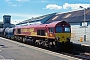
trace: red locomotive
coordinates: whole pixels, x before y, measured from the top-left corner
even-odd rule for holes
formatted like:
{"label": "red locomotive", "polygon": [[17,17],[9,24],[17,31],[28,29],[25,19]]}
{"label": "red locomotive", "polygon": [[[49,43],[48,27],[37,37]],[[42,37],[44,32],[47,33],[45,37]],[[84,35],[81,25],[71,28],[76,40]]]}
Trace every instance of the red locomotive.
{"label": "red locomotive", "polygon": [[36,44],[40,45],[49,46],[47,47],[55,46],[60,48],[62,48],[58,46],[65,45],[65,46],[70,43],[71,33],[71,29],[70,24],[65,21],[56,21],[58,22],[54,22],[47,24],[32,25],[24,26],[19,26],[15,27],[14,36],[15,39],[18,40],[25,42],[27,41],[31,41]]}

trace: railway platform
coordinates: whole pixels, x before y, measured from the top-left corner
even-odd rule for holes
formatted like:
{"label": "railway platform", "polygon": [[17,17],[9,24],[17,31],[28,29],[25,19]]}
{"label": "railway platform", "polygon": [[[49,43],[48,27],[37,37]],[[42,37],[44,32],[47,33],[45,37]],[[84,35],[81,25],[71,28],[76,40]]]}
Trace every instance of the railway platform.
{"label": "railway platform", "polygon": [[80,44],[86,46],[90,46],[90,40],[85,40],[87,41],[81,40],[72,40],[70,41],[76,44]]}
{"label": "railway platform", "polygon": [[4,59],[15,60],[78,60],[78,58],[76,58],[69,56],[54,52],[47,50],[32,46],[28,45],[18,42],[3,38],[0,37],[0,59],[6,60]]}
{"label": "railway platform", "polygon": [[78,50],[86,52],[89,52],[90,54],[90,40],[85,40],[87,41],[81,40],[83,41],[77,40],[72,40],[70,41],[74,43],[74,47],[77,51]]}

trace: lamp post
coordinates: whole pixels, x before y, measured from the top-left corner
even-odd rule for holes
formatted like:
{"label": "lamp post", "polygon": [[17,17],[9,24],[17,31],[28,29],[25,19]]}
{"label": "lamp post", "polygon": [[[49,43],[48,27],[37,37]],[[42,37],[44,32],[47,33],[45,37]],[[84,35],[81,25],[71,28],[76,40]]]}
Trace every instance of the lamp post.
{"label": "lamp post", "polygon": [[80,7],[80,8],[84,8],[84,24],[85,30],[84,37],[84,41],[86,41],[86,23],[85,18],[86,20],[85,12],[85,8],[81,6]]}

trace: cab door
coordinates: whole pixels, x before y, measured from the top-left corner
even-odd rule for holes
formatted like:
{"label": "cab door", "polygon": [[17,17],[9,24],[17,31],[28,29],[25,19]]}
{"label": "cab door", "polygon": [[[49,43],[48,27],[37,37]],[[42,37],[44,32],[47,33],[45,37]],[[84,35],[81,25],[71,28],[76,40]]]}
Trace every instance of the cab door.
{"label": "cab door", "polygon": [[50,38],[54,38],[55,34],[54,36],[55,28],[53,27],[49,27],[48,30],[48,37]]}

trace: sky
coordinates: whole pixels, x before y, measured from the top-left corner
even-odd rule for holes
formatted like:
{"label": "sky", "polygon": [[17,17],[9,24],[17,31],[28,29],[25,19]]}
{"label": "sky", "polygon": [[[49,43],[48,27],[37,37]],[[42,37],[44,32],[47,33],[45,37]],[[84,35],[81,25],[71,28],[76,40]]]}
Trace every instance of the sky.
{"label": "sky", "polygon": [[[39,17],[40,16],[49,14],[54,13],[60,13],[72,11],[78,10],[86,8],[90,8],[90,0],[0,0],[0,21],[3,21],[3,15],[11,15],[11,22],[12,24],[16,24],[20,22],[25,20],[30,19],[33,17]],[[81,5],[83,8],[80,8]]]}

